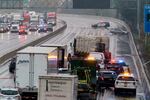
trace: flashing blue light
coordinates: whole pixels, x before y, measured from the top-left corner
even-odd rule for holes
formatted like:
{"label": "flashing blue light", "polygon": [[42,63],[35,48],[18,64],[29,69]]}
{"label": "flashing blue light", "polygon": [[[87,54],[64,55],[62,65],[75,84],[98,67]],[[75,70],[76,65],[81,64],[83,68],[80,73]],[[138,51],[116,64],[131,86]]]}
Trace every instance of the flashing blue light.
{"label": "flashing blue light", "polygon": [[125,62],[122,60],[117,61],[120,63],[121,63]]}

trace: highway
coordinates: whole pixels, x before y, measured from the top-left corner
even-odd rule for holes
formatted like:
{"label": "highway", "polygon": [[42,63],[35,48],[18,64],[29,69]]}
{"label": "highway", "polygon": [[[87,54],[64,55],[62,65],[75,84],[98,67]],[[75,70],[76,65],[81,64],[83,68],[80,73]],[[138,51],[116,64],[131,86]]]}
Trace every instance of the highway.
{"label": "highway", "polygon": [[[47,35],[49,33],[43,33],[33,32],[29,32],[28,35],[18,35],[18,33],[13,33],[7,32],[9,33],[1,33],[0,36],[0,57],[1,57],[5,54],[6,54],[10,51],[12,51],[27,44],[31,42]],[[61,22],[58,22],[58,27],[57,25],[54,29],[54,31],[59,28],[63,25]]]}
{"label": "highway", "polygon": [[[110,51],[113,52],[114,52],[113,55],[114,59],[115,57],[119,58],[124,59],[130,67],[136,78],[140,81],[140,79],[138,79],[137,72],[135,69],[135,67],[134,58],[132,57],[130,48],[129,39],[128,35],[114,35],[109,32],[109,30],[103,28],[101,29],[93,29],[91,28],[91,24],[98,22],[100,20],[107,20],[111,22],[111,28],[116,28],[120,27],[117,23],[113,23],[112,19],[110,20],[93,16],[87,17],[88,16],[68,15],[61,15],[61,19],[66,21],[68,26],[65,32],[62,34],[58,36],[57,36],[50,40],[46,42],[46,44],[51,43],[55,43],[68,44],[69,47],[70,42],[72,42],[74,37],[80,34],[84,35],[93,36],[99,35],[104,36],[109,36],[111,40],[111,42],[110,47],[111,47]],[[114,93],[113,88],[108,89],[104,89],[104,91],[98,93],[97,100],[144,100],[144,96],[143,89],[138,81],[137,97],[133,97],[129,94],[122,94],[119,96],[115,96]],[[68,47],[68,51],[70,51],[69,49]]]}
{"label": "highway", "polygon": [[[92,36],[106,36],[110,37],[110,44],[109,44],[111,49],[109,50],[113,53],[113,57],[122,58],[125,60],[130,67],[135,76],[139,81],[138,83],[137,96],[135,97],[130,96],[130,94],[122,94],[119,96],[115,96],[114,93],[113,88],[105,89],[98,93],[97,98],[97,100],[144,100],[144,97],[143,88],[141,87],[140,80],[138,77],[137,71],[135,68],[134,58],[131,54],[131,52],[128,35],[115,35],[109,32],[109,30],[104,28],[98,29],[93,29],[91,28],[91,24],[97,23],[97,22],[101,20],[101,21],[106,20],[110,22],[111,26],[111,28],[117,28],[120,26],[116,23],[113,23],[112,19],[110,20],[106,19],[102,17],[91,16],[77,15],[69,15],[61,14],[63,15],[58,15],[58,18],[63,20],[67,22],[67,29],[61,34],[53,38],[46,42],[47,45],[47,43],[58,44],[66,44],[69,46],[70,44],[70,42],[72,42],[74,37],[75,37],[78,35],[87,35],[91,37]],[[24,43],[28,40],[28,42],[32,41],[32,39],[40,37],[40,36],[35,33],[33,34],[31,34],[26,37],[19,37],[18,35],[14,34],[9,34],[5,33],[7,34],[0,34],[0,43],[2,44],[1,46],[0,53],[3,53],[7,51],[4,48],[6,47],[8,51],[18,46]],[[2,66],[1,65],[0,72],[1,76],[0,83],[0,87],[7,86],[12,86],[13,84],[13,77],[8,71],[8,63],[7,63]],[[68,52],[72,53],[71,52],[71,49],[72,48],[68,47]],[[10,46],[12,46],[11,48],[7,48]],[[45,34],[40,34],[43,35]]]}

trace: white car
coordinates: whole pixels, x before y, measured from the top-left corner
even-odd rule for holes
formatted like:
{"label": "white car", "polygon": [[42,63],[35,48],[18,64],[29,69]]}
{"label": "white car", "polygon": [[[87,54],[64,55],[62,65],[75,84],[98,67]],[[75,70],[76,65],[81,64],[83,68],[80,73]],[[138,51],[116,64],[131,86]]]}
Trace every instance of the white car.
{"label": "white car", "polygon": [[0,100],[21,100],[21,97],[19,93],[17,88],[1,88],[0,91]]}
{"label": "white car", "polygon": [[114,91],[116,95],[120,92],[132,92],[135,97],[136,95],[137,81],[136,80],[133,75],[133,74],[128,73],[124,73],[124,74],[117,75],[119,76],[116,78],[115,84]]}

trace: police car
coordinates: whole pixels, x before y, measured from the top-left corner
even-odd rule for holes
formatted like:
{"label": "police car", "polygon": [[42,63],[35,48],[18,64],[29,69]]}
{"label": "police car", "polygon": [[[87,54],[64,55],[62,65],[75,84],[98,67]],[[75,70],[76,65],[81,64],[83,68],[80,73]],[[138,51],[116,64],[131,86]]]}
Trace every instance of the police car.
{"label": "police car", "polygon": [[136,96],[137,82],[134,76],[133,75],[133,74],[128,73],[124,73],[119,75],[118,75],[115,82],[115,86],[114,91],[116,95],[120,92],[132,92],[134,96]]}

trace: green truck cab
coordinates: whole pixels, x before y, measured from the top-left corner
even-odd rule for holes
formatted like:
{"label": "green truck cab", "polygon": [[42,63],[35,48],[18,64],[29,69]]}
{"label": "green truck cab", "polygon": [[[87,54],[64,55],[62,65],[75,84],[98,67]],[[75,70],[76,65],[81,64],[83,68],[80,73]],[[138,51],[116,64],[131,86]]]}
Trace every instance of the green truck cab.
{"label": "green truck cab", "polygon": [[96,100],[96,62],[95,60],[91,60],[85,59],[81,57],[72,57],[70,62],[71,66],[71,73],[74,75],[78,75],[78,99],[80,98],[81,100],[86,98],[86,100],[88,99],[89,100]]}

